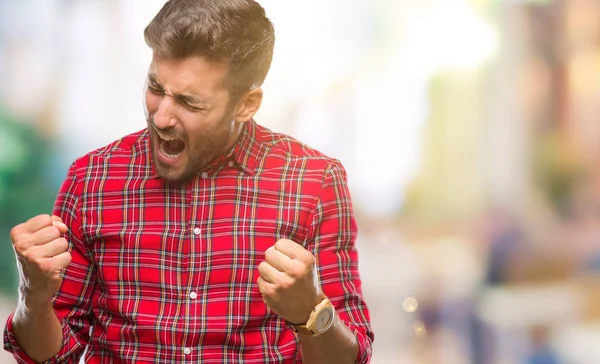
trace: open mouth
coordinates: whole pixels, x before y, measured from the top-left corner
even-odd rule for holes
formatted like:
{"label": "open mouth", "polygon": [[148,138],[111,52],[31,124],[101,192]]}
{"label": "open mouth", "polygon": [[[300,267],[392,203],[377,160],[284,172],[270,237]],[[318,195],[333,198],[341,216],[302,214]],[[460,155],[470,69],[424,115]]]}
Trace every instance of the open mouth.
{"label": "open mouth", "polygon": [[185,144],[183,140],[170,136],[165,135],[161,133],[155,129],[158,136],[159,142],[159,148],[161,153],[166,157],[173,159],[179,157],[185,149]]}

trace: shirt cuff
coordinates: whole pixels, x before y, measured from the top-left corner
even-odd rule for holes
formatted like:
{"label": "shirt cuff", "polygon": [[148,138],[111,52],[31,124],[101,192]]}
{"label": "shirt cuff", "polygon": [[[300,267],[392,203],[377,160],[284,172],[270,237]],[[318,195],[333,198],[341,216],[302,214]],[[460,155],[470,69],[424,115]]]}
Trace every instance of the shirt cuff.
{"label": "shirt cuff", "polygon": [[372,354],[372,343],[373,339],[372,334],[366,333],[362,330],[360,330],[357,326],[350,323],[342,319],[342,323],[355,335],[358,345],[358,352],[357,357],[356,364],[366,364],[370,362]]}
{"label": "shirt cuff", "polygon": [[[71,362],[76,362],[81,354],[85,349],[81,343],[76,339],[74,334],[70,327],[65,320],[61,320],[61,324],[63,340],[62,346],[56,356],[42,363],[49,364]],[[37,364],[37,362],[30,358],[20,346],[15,337],[13,331],[13,313],[8,318],[4,332],[4,349],[12,354],[18,363]]]}

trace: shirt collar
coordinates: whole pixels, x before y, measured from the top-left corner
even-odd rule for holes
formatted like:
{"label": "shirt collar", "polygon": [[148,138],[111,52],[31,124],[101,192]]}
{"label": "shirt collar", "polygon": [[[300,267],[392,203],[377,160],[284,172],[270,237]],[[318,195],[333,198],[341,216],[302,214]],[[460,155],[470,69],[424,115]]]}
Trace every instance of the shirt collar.
{"label": "shirt collar", "polygon": [[237,167],[251,176],[255,174],[256,167],[259,161],[266,152],[266,146],[260,141],[260,131],[255,121],[250,119],[246,124],[238,140],[225,158],[225,161],[233,161]]}

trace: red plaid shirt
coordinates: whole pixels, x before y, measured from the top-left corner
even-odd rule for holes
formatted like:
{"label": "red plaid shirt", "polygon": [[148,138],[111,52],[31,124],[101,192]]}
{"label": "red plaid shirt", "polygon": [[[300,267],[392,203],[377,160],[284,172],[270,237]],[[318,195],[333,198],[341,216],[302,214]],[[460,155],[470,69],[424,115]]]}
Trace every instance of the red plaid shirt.
{"label": "red plaid shirt", "polygon": [[[335,307],[339,316],[356,336],[359,344],[359,363],[369,362],[373,338],[368,311],[362,296],[355,245],[356,228],[344,170],[340,163],[290,138],[249,122],[242,136],[228,155],[215,161],[198,177],[185,184],[168,183],[155,175],[147,131],[135,133],[77,160],[72,166],[58,196],[54,213],[60,216],[70,229],[66,236],[70,244],[73,261],[65,271],[62,287],[52,302],[62,324],[64,341],[61,350],[50,362],[77,362],[87,346],[86,363],[116,363],[127,362],[150,363],[284,363],[301,362],[298,337],[279,316],[271,312],[263,302],[256,283],[258,265],[264,258],[264,251],[280,238],[287,238],[300,243],[315,255],[323,290]],[[22,363],[33,363],[16,343],[9,318],[5,332],[5,347]]]}

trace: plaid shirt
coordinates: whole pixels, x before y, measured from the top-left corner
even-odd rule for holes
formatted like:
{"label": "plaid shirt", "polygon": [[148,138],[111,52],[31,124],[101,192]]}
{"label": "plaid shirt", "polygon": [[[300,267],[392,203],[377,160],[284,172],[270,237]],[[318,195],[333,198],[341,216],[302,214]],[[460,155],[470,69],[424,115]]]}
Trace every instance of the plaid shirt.
{"label": "plaid shirt", "polygon": [[[339,316],[356,336],[359,344],[359,363],[369,362],[373,338],[368,311],[362,296],[355,245],[356,229],[344,168],[337,162],[287,136],[274,133],[251,121],[229,154],[214,161],[205,171],[187,183],[169,183],[155,175],[146,129],[125,137],[74,162],[59,193],[54,210],[70,228],[66,235],[73,259],[64,273],[63,283],[52,304],[62,325],[64,341],[61,350],[50,362],[77,362],[87,346],[86,363],[193,363],[286,363],[301,362],[298,337],[279,316],[271,312],[263,302],[257,286],[258,265],[264,258],[264,251],[280,238],[288,238],[301,244],[315,255],[323,291],[330,298]],[[34,363],[21,349],[12,334],[12,315],[8,320],[4,336],[5,347],[21,363]]]}

